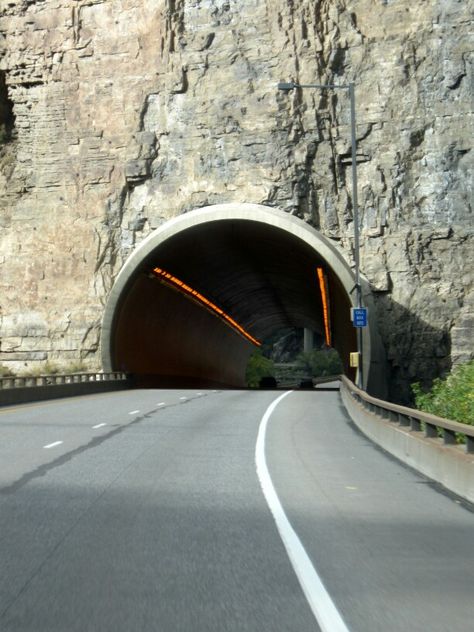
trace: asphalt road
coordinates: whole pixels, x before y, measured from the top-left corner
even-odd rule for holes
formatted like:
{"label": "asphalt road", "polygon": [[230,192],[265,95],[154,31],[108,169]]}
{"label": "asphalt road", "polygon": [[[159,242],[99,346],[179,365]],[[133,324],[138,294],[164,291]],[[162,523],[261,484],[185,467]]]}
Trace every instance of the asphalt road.
{"label": "asphalt road", "polygon": [[[5,632],[184,632],[348,630],[362,632],[396,631],[471,632],[474,628],[474,512],[387,456],[356,431],[342,408],[337,392],[299,391],[283,397],[263,426],[261,420],[280,392],[136,390],[0,409],[0,631]],[[303,579],[312,573],[325,586],[326,596],[322,599],[316,582],[301,585],[296,573]],[[283,539],[293,529],[301,544],[284,548]],[[270,485],[281,507],[282,515],[272,504]],[[264,439],[265,464],[256,443]],[[329,611],[331,606],[341,619],[342,629]],[[264,465],[270,480],[263,479]]]}

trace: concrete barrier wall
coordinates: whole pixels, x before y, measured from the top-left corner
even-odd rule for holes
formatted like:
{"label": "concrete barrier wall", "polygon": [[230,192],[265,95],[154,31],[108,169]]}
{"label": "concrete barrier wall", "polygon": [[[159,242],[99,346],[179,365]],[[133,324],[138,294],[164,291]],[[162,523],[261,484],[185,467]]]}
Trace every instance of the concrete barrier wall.
{"label": "concrete barrier wall", "polygon": [[464,447],[457,445],[445,445],[441,439],[425,438],[421,432],[417,432],[394,424],[367,410],[354,398],[345,386],[341,384],[341,395],[343,403],[349,415],[359,429],[369,438],[395,457],[443,486],[450,491],[469,501],[474,504],[474,454],[465,452]]}
{"label": "concrete barrier wall", "polygon": [[0,390],[0,406],[20,404],[38,401],[91,394],[112,391],[122,390],[130,388],[130,383],[126,380],[102,380],[104,381],[84,382],[38,386],[10,388]]}

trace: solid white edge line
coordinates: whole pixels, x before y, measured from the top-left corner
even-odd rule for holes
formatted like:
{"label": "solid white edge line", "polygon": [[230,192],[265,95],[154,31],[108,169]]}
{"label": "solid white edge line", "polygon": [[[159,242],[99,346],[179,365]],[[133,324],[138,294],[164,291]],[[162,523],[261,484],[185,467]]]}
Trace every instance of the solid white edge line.
{"label": "solid white edge line", "polygon": [[271,415],[281,400],[294,391],[287,391],[274,400],[267,409],[260,423],[256,445],[255,458],[257,473],[264,496],[274,518],[280,535],[290,560],[307,600],[316,619],[323,632],[350,632],[331,598],[285,513],[272,482],[266,462],[265,453],[265,445],[266,429]]}
{"label": "solid white edge line", "polygon": [[43,446],[44,449],[49,449],[57,446],[63,443],[63,441],[57,441],[50,444]]}

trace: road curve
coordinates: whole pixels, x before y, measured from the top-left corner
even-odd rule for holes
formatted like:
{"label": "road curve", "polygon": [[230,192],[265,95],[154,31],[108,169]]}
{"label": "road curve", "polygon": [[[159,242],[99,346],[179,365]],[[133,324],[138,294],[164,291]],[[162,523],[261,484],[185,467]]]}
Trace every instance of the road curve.
{"label": "road curve", "polygon": [[[317,621],[283,543],[256,470],[256,445],[263,416],[280,393],[268,391],[137,390],[0,409],[0,631],[5,632],[109,632],[286,631],[300,632],[331,629],[323,617]],[[395,631],[467,631],[472,629],[474,572],[473,509],[443,494],[423,478],[388,457],[356,431],[343,410],[337,392],[300,391],[285,396],[273,410],[265,428],[265,458],[274,491],[315,572],[348,630],[363,632]]]}

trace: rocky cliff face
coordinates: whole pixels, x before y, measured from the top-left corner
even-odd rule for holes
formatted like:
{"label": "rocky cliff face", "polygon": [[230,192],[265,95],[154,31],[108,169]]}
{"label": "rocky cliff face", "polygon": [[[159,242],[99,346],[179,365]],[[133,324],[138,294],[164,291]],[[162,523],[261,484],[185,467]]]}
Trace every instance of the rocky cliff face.
{"label": "rocky cliff face", "polygon": [[0,361],[18,367],[45,359],[66,361],[79,355],[92,365],[97,361],[101,308],[124,258],[150,231],[173,216],[204,205],[231,201],[264,203],[298,215],[336,242],[349,260],[353,257],[350,156],[349,105],[346,92],[296,91],[289,96],[275,89],[279,79],[302,83],[356,83],[359,190],[362,218],[362,269],[376,293],[377,313],[397,389],[403,394],[409,381],[431,378],[452,364],[472,357],[474,321],[472,214],[472,153],[473,23],[469,3],[459,0],[210,0],[7,0],[0,10],[0,112],[1,336]]}

